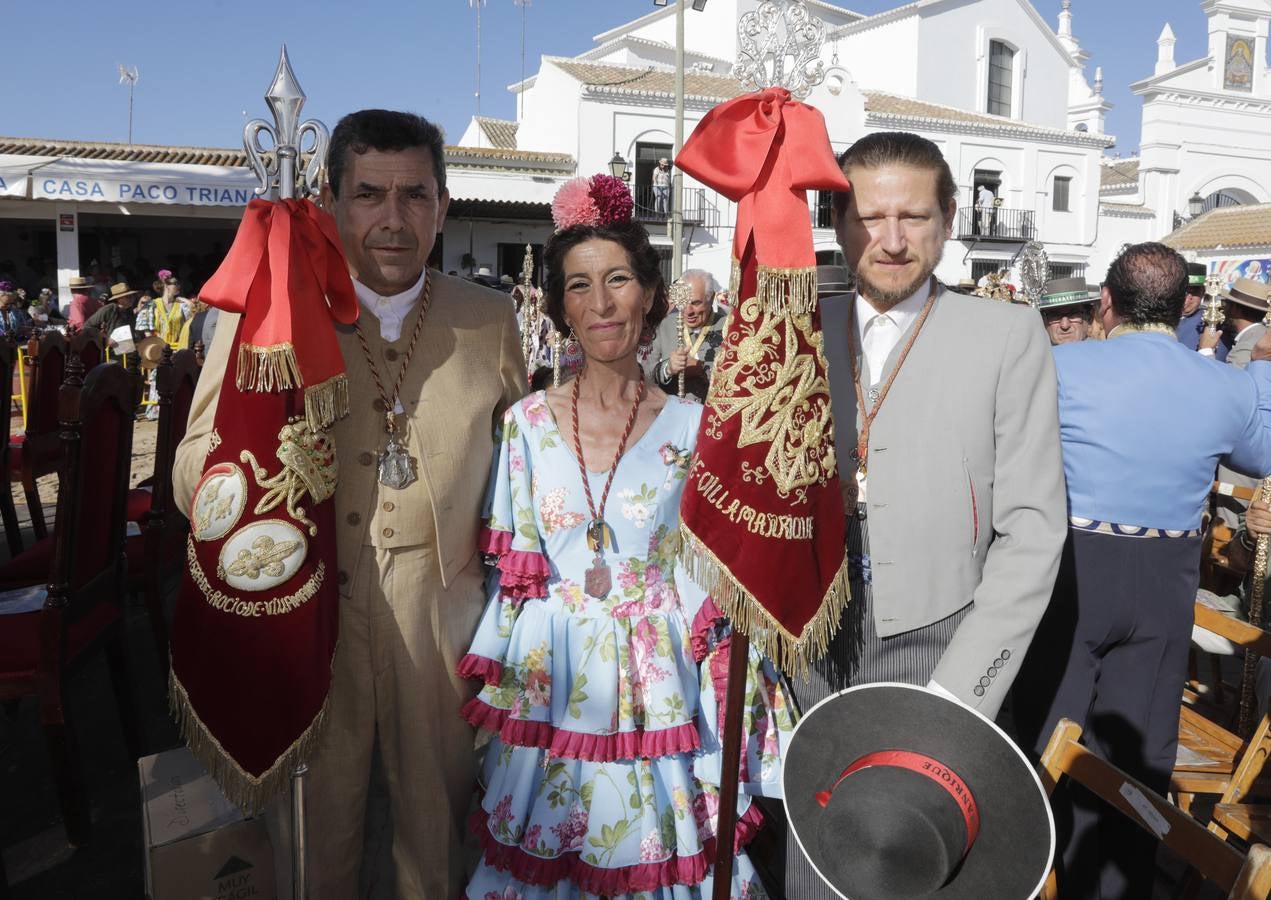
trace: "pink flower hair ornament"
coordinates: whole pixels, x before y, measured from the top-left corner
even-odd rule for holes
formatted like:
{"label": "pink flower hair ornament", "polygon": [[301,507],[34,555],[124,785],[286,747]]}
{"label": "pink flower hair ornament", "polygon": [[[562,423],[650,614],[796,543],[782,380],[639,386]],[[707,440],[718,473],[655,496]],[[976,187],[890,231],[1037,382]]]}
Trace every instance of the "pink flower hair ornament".
{"label": "pink flower hair ornament", "polygon": [[552,202],[552,214],[556,229],[560,231],[576,225],[599,227],[630,221],[634,210],[633,200],[625,182],[610,175],[598,174],[587,178],[580,177],[568,181],[559,188]]}

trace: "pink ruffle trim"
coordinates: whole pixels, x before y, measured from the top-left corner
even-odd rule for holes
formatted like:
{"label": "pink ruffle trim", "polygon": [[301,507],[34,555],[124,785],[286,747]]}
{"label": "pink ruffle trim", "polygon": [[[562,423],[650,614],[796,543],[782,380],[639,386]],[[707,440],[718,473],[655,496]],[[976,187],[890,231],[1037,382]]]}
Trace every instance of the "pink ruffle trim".
{"label": "pink ruffle trim", "polygon": [[724,615],[711,596],[707,596],[694,618],[690,626],[690,644],[694,659],[698,663],[702,662],[711,651],[709,634],[719,620],[723,619]]}
{"label": "pink ruffle trim", "polygon": [[602,762],[641,758],[657,758],[683,752],[694,752],[701,746],[696,721],[669,728],[650,731],[641,729],[607,735],[591,734],[553,727],[550,723],[513,718],[510,711],[491,706],[478,697],[470,701],[463,707],[462,716],[475,727],[498,733],[503,742],[511,745],[547,749],[552,757]]}
{"label": "pink ruffle trim", "polygon": [[495,660],[469,653],[464,656],[458,663],[456,671],[461,678],[482,680],[486,685],[498,687],[502,679],[503,665]]}
{"label": "pink ruffle trim", "polygon": [[492,529],[483,525],[478,534],[478,549],[480,553],[496,556],[500,556],[511,549],[514,536],[512,532]]}
{"label": "pink ruffle trim", "polygon": [[[500,871],[510,871],[515,878],[523,883],[549,887],[567,879],[582,892],[608,896],[655,890],[663,886],[700,884],[708,872],[715,854],[715,839],[705,840],[702,850],[688,857],[674,855],[666,860],[613,868],[598,867],[581,860],[575,850],[553,858],[544,858],[528,853],[519,846],[500,843],[488,830],[488,814],[475,813],[470,819],[470,825],[481,841],[486,862]],[[734,845],[736,854],[749,842],[763,825],[763,816],[753,802],[737,822]]]}
{"label": "pink ruffle trim", "polygon": [[546,585],[551,573],[551,568],[545,556],[539,552],[515,550],[511,549],[514,536],[511,532],[491,529],[487,526],[483,526],[478,538],[478,548],[481,553],[497,557],[497,566],[501,573],[500,584],[501,595],[506,599],[517,601],[528,599],[538,599],[547,597]]}

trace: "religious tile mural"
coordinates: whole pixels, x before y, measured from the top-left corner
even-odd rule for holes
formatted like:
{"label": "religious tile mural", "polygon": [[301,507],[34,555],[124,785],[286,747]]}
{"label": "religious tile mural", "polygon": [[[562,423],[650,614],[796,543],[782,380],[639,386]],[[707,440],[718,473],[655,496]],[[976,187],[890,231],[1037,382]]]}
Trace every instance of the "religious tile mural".
{"label": "religious tile mural", "polygon": [[1243,91],[1252,91],[1252,85],[1254,53],[1254,43],[1252,37],[1228,35],[1225,58],[1224,79],[1224,88]]}
{"label": "religious tile mural", "polygon": [[1266,284],[1271,273],[1271,258],[1249,258],[1243,259],[1237,258],[1211,262],[1210,271],[1211,275],[1217,274],[1221,277],[1224,285],[1229,286],[1240,278],[1248,278]]}

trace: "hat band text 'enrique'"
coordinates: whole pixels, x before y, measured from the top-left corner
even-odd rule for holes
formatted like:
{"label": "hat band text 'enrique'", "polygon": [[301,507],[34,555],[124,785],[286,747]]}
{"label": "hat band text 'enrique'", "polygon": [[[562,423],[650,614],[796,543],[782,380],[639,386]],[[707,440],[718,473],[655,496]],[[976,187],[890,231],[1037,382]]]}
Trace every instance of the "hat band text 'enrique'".
{"label": "hat band text 'enrique'", "polygon": [[864,755],[847,766],[827,791],[819,791],[815,797],[822,807],[827,806],[835,789],[849,776],[864,769],[874,767],[892,767],[910,770],[926,777],[943,787],[955,801],[965,821],[967,838],[964,854],[969,851],[978,834],[979,826],[978,807],[972,794],[962,778],[946,766],[933,758],[915,752],[899,750],[883,750]]}

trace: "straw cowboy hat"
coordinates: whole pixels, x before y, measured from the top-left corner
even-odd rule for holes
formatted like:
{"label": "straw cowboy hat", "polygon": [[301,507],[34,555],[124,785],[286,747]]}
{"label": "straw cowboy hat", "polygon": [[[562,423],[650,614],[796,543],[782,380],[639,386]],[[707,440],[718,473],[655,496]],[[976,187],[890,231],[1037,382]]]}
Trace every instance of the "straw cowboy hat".
{"label": "straw cowboy hat", "polygon": [[84,276],[74,276],[69,279],[68,288],[73,291],[85,291],[91,289],[94,283],[91,279]]}
{"label": "straw cowboy hat", "polygon": [[113,301],[124,297],[138,295],[138,291],[130,289],[126,282],[119,282],[111,286],[109,290],[109,299]]}
{"label": "straw cowboy hat", "polygon": [[135,350],[140,360],[141,369],[154,369],[161,363],[166,342],[160,337],[156,335],[152,335],[137,342]]}
{"label": "straw cowboy hat", "polygon": [[1265,315],[1271,305],[1271,287],[1253,279],[1241,278],[1219,294],[1221,299],[1241,305],[1254,310]]}
{"label": "straw cowboy hat", "polygon": [[794,730],[783,765],[782,783],[787,815],[800,849],[823,880],[844,900],[881,900],[895,898],[945,900],[1017,899],[1036,896],[1050,869],[1055,846],[1055,828],[1049,804],[1038,777],[1024,755],[993,722],[975,710],[920,686],[895,683],[877,683],[851,688],[827,698],[807,712]]}

